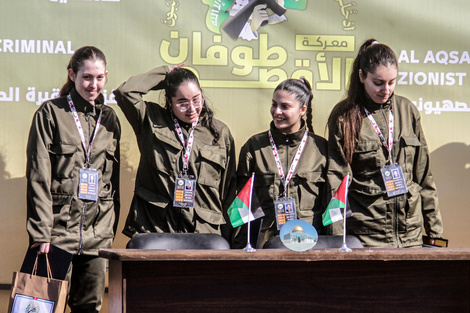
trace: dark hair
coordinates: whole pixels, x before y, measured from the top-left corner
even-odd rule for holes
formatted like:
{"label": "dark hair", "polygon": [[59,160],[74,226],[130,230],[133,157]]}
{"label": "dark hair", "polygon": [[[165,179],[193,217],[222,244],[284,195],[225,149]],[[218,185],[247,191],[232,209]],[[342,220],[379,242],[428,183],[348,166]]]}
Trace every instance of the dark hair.
{"label": "dark hair", "polygon": [[[167,74],[165,79],[163,83],[163,88],[165,92],[166,104],[167,109],[171,110],[171,103],[170,98],[175,97],[178,89],[183,83],[187,82],[191,82],[195,83],[202,92],[197,76],[190,70],[185,68],[174,68],[171,72]],[[212,145],[216,145],[220,137],[220,135],[214,124],[213,111],[208,107],[205,97],[204,99],[201,114],[207,114],[207,120],[201,120],[201,125],[207,127],[211,133],[214,137]]]}
{"label": "dark hair", "polygon": [[[358,54],[353,64],[346,98],[336,105],[333,109],[328,121],[329,127],[340,126],[342,135],[342,144],[346,161],[350,164],[352,161],[353,154],[359,140],[364,114],[364,104],[369,101],[363,84],[360,80],[360,70],[365,79],[369,73],[375,73],[378,67],[382,65],[386,67],[393,65],[397,67],[397,59],[395,54],[391,48],[386,45],[378,43],[375,39],[369,39],[363,43],[359,49]],[[341,125],[338,121],[341,120]]]}
{"label": "dark hair", "polygon": [[[67,67],[67,71],[71,69],[74,73],[78,73],[78,72],[83,65],[86,60],[102,60],[106,67],[106,58],[103,52],[97,48],[93,46],[84,46],[75,51],[70,60]],[[74,88],[75,84],[70,78],[67,72],[67,81],[62,87],[59,93],[60,97],[69,94],[72,89]]]}
{"label": "dark hair", "polygon": [[283,90],[288,92],[294,95],[296,99],[300,102],[301,106],[307,106],[307,126],[310,132],[314,133],[312,122],[312,106],[313,94],[311,86],[307,79],[302,78],[300,79],[287,79],[282,82],[275,88],[274,92],[279,90]]}

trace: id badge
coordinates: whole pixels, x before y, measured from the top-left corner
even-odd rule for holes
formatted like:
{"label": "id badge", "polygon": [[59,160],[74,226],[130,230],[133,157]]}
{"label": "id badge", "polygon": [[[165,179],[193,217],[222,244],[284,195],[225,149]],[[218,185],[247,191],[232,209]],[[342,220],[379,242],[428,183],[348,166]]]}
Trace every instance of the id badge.
{"label": "id badge", "polygon": [[194,207],[196,187],[196,181],[193,175],[181,175],[176,178],[175,185],[174,197],[173,206],[176,207],[180,207],[184,208],[189,207]]}
{"label": "id badge", "polygon": [[277,229],[280,230],[283,225],[287,222],[291,220],[297,219],[297,215],[295,206],[295,202],[293,198],[288,197],[286,198],[280,198],[274,201],[275,212],[276,214]]}
{"label": "id badge", "polygon": [[381,171],[388,197],[393,197],[399,195],[404,194],[408,192],[401,165],[397,163],[393,164],[382,167]]}
{"label": "id badge", "polygon": [[80,177],[79,182],[79,198],[83,200],[90,200],[94,201],[98,200],[98,171],[93,168],[81,168],[79,174]]}

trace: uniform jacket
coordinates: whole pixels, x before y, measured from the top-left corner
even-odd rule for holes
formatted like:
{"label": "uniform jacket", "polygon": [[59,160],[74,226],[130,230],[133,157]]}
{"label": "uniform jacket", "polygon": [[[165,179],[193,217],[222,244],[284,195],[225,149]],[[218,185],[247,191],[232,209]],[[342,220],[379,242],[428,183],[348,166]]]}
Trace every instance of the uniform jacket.
{"label": "uniform jacket", "polygon": [[99,201],[86,201],[85,206],[83,201],[78,198],[79,180],[79,170],[85,166],[85,153],[66,96],[44,102],[34,115],[27,146],[27,229],[31,242],[49,242],[72,253],[79,253],[97,255],[98,248],[110,248],[117,226],[120,206],[119,197],[119,143],[121,131],[119,120],[111,107],[104,105],[102,94],[96,101],[96,110],[73,89],[71,95],[79,117],[87,143],[90,141],[100,112],[102,112],[101,126],[93,143],[91,157],[91,167],[99,171]]}
{"label": "uniform jacket", "polygon": [[[270,143],[267,130],[250,138],[241,149],[237,173],[238,177],[238,191],[242,188],[253,172],[255,173],[254,192],[257,196],[265,215],[262,224],[262,232],[258,244],[259,248],[271,237],[277,235],[277,226],[275,217],[274,200],[282,196],[284,189]],[[327,143],[325,139],[310,132],[299,162],[289,183],[287,196],[294,198],[298,218],[314,225],[318,232],[322,232],[321,215],[325,207],[326,193],[325,187],[327,163]],[[270,128],[286,176],[306,129],[306,124],[302,119],[302,126],[298,132],[291,134],[281,133],[272,122]],[[238,247],[238,242],[240,241],[247,243],[242,232],[234,241],[234,246]]]}
{"label": "uniform jacket", "polygon": [[[118,103],[135,132],[140,153],[140,162],[136,176],[135,193],[128,218],[123,233],[131,237],[139,232],[207,232],[220,233],[220,225],[226,224],[224,215],[235,195],[236,185],[236,171],[234,142],[228,127],[220,121],[214,119],[215,126],[221,135],[218,141],[214,146],[213,137],[208,128],[202,125],[208,117],[202,112],[194,133],[194,143],[189,162],[188,175],[194,175],[197,182],[195,208],[173,208],[175,178],[182,173],[182,156],[184,148],[177,135],[172,115],[168,109],[163,108],[157,103],[144,101],[142,96],[153,89],[161,89],[158,84],[164,80],[169,67],[163,66],[131,78],[114,91]],[[192,126],[180,122],[186,141]],[[212,226],[201,228],[200,222],[211,224]]]}
{"label": "uniform jacket", "polygon": [[[361,129],[360,140],[357,146],[350,166],[345,163],[342,147],[340,129],[335,125],[329,124],[329,161],[328,178],[333,193],[338,187],[342,179],[349,171],[353,175],[349,188],[348,198],[350,207],[354,215],[346,220],[347,232],[358,236],[365,246],[382,247],[403,247],[418,246],[422,244],[422,226],[430,237],[435,238],[442,237],[443,229],[436,188],[430,168],[430,160],[429,151],[421,125],[419,111],[408,99],[395,95],[391,99],[394,123],[393,161],[401,165],[408,189],[408,193],[388,198],[380,170],[386,164],[388,157],[388,151],[383,145],[368,118],[364,116]],[[388,120],[390,109],[390,101],[382,106],[374,103],[366,104],[366,108],[370,111],[388,142]],[[342,227],[342,221],[334,225],[335,233],[340,234]]]}

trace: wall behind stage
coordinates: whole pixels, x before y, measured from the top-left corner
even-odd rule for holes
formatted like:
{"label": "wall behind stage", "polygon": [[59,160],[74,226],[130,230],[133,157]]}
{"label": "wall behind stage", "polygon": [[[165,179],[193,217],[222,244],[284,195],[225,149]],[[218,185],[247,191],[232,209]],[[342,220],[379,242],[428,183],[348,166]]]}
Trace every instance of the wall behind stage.
{"label": "wall behind stage", "polygon": [[[25,173],[27,137],[32,117],[41,102],[56,95],[66,78],[66,66],[74,50],[85,45],[96,45],[107,54],[109,73],[105,93],[109,105],[117,111],[123,125],[122,148],[122,211],[119,232],[123,226],[133,192],[134,177],[139,156],[132,130],[114,101],[112,90],[129,77],[163,64],[173,65],[183,62],[198,73],[202,86],[218,117],[231,128],[238,148],[252,135],[267,129],[270,121],[269,109],[273,88],[284,78],[305,76],[314,84],[314,129],[324,136],[327,117],[333,106],[344,96],[350,65],[361,43],[371,37],[391,46],[400,58],[396,92],[412,100],[421,112],[423,125],[432,154],[432,167],[439,193],[446,237],[450,239],[450,247],[469,247],[470,228],[465,226],[470,217],[469,203],[470,125],[470,58],[468,48],[470,23],[467,15],[470,5],[466,0],[442,1],[437,0],[397,1],[351,0],[284,0],[285,11],[275,5],[267,10],[267,25],[260,26],[262,13],[257,6],[252,17],[231,17],[228,12],[234,1],[206,0],[94,0],[7,0],[0,3],[0,249],[0,283],[10,283],[12,271],[18,270],[28,244],[25,227]],[[126,245],[127,239],[119,233],[113,246],[120,249]],[[160,100],[160,94],[154,91],[147,99]]]}

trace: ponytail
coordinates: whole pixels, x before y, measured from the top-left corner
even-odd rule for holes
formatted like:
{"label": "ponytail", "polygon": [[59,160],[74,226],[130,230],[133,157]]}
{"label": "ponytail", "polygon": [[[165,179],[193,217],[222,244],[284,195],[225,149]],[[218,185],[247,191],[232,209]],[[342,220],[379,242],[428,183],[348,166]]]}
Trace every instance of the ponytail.
{"label": "ponytail", "polygon": [[307,79],[303,78],[297,79],[288,79],[282,82],[275,88],[274,92],[280,90],[284,90],[294,95],[296,99],[300,102],[301,106],[307,106],[306,121],[307,127],[310,132],[314,133],[313,124],[313,107],[312,109],[313,94],[311,86]]}
{"label": "ponytail", "polygon": [[[392,49],[386,45],[378,43],[376,39],[369,39],[361,45],[356,58],[353,63],[347,95],[347,97],[335,106],[332,111],[328,120],[329,127],[340,127],[342,135],[342,145],[346,162],[351,164],[354,152],[359,141],[363,118],[365,113],[363,105],[367,102],[367,95],[363,84],[360,80],[359,74],[360,70],[365,78],[369,72],[374,74],[378,67],[382,65],[386,67],[392,65],[398,66],[396,56]],[[341,124],[338,123],[341,119]]]}

